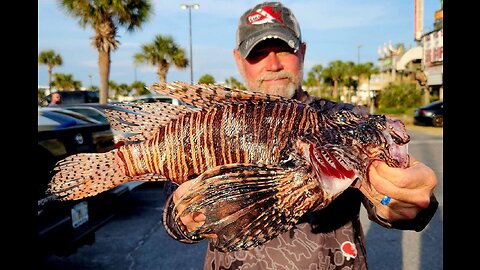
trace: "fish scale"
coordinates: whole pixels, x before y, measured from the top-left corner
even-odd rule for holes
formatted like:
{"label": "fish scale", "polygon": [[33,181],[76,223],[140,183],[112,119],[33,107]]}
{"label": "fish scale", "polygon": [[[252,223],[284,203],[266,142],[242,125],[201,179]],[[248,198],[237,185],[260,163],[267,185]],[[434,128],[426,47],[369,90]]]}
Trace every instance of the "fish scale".
{"label": "fish scale", "polygon": [[168,181],[180,184],[193,179],[189,189],[176,204],[184,203],[187,207],[176,215],[176,219],[201,210],[206,216],[205,223],[190,234],[208,237],[219,251],[230,251],[253,248],[270,240],[293,227],[305,212],[324,208],[349,187],[359,187],[358,183],[368,185],[367,168],[374,159],[382,160],[392,167],[406,167],[408,163],[407,143],[410,139],[402,122],[379,115],[370,115],[345,109],[324,110],[317,101],[310,105],[284,97],[205,84],[191,85],[180,82],[154,84],[150,90],[169,95],[195,107],[179,106],[162,103],[149,103],[143,104],[126,102],[111,106],[106,112],[112,128],[134,134],[124,139],[125,144],[106,153],[81,153],[67,157],[56,164],[47,192],[56,196],[60,200],[76,200],[95,195],[129,181]]}

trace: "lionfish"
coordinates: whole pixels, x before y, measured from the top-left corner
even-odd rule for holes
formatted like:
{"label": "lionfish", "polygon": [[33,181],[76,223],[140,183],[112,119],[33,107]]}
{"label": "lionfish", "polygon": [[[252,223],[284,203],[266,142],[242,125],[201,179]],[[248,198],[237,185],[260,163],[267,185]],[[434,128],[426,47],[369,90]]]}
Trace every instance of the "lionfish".
{"label": "lionfish", "polygon": [[175,105],[164,103],[120,103],[108,110],[107,114],[112,128],[135,134],[126,138],[124,145],[105,153],[81,153],[70,156],[57,163],[48,190],[62,200],[75,200],[98,194],[128,181],[169,181],[179,184],[189,180],[194,181],[189,191],[179,200],[188,205],[184,211],[177,214],[177,221],[181,216],[202,210],[206,217],[205,224],[190,233],[209,237],[217,249],[223,251],[247,250],[264,243],[293,227],[305,212],[324,208],[347,188],[368,182],[367,169],[372,160],[381,160],[393,167],[406,167],[408,163],[407,144],[410,139],[401,120],[393,120],[383,115],[358,114],[350,110],[334,110],[324,111],[299,101],[278,96],[232,89],[221,86],[204,84],[192,85],[180,82],[155,84],[150,88],[159,93],[170,95],[192,106]]}

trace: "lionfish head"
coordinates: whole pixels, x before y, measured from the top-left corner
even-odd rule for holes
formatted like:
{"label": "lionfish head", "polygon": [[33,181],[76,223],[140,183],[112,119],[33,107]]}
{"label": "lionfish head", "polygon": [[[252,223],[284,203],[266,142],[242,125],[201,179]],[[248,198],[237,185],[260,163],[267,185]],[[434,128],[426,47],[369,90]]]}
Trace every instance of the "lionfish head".
{"label": "lionfish head", "polygon": [[405,125],[399,120],[392,119],[384,115],[379,115],[357,114],[353,112],[345,110],[333,112],[327,116],[329,119],[329,126],[334,127],[335,133],[333,136],[337,136],[337,143],[341,143],[353,146],[359,153],[362,157],[372,160],[377,159],[385,161],[390,167],[407,167],[409,163],[408,150],[408,144],[410,137],[405,128]]}

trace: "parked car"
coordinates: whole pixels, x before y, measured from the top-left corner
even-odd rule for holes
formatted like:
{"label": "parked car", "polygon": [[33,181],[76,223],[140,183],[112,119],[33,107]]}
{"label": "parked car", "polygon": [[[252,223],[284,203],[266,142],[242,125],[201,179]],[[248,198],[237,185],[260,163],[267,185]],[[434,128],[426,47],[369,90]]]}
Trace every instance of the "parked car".
{"label": "parked car", "polygon": [[154,93],[152,94],[148,94],[142,95],[135,97],[128,102],[135,103],[145,103],[158,102],[162,102],[171,104],[176,105],[182,105],[186,106],[190,108],[195,108],[195,107],[182,101],[167,95],[163,95]]}
{"label": "parked car", "polygon": [[47,254],[68,255],[74,252],[79,247],[85,244],[92,244],[95,240],[95,231],[111,219],[119,208],[130,191],[129,187],[122,184],[110,190],[95,196],[73,201],[64,201],[56,200],[55,196],[46,193],[47,186],[52,177],[51,173],[56,162],[70,155],[83,152],[90,153],[99,153],[114,150],[113,134],[109,125],[71,111],[61,111],[48,108],[38,108],[38,144],[36,150],[37,171],[31,175],[35,175],[34,188],[37,201],[36,240],[38,254]]}
{"label": "parked car", "polygon": [[[98,103],[99,101],[99,91],[89,90],[76,90],[74,91],[58,91],[61,97],[61,103],[64,104],[68,104],[89,103]],[[51,93],[44,98],[42,100],[39,105],[39,106],[43,107],[48,106],[48,105],[51,101]]]}
{"label": "parked car", "polygon": [[414,112],[414,125],[424,125],[436,127],[443,127],[443,117],[444,115],[443,100],[439,100],[417,108]]}
{"label": "parked car", "polygon": [[[79,103],[77,104],[60,104],[59,106],[51,107],[45,107],[54,110],[66,110],[75,112],[94,119],[101,123],[110,124],[107,117],[105,113],[105,109],[109,107],[109,104],[89,103]],[[131,135],[131,134],[112,129],[114,137],[114,142],[117,143],[127,136]]]}
{"label": "parked car", "polygon": [[166,96],[158,94],[147,94],[135,97],[128,102],[137,103],[141,103],[160,102],[169,103],[174,105],[178,105],[181,104],[186,105],[183,102],[175,98],[169,97],[171,96]]}

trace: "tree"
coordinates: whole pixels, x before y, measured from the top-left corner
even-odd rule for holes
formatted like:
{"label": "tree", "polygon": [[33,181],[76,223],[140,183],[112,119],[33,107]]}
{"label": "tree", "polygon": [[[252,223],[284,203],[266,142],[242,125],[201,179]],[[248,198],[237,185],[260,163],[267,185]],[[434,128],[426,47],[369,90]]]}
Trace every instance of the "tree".
{"label": "tree", "polygon": [[199,78],[198,83],[209,84],[214,84],[216,82],[213,76],[209,74],[205,74],[203,75]]}
{"label": "tree", "polygon": [[62,57],[58,54],[56,54],[54,50],[43,50],[45,51],[41,51],[38,57],[38,63],[42,65],[46,65],[47,66],[48,76],[48,87],[49,91],[51,89],[53,68],[58,65],[62,65],[63,61]]}
{"label": "tree", "polygon": [[345,71],[345,64],[340,60],[337,60],[329,62],[328,66],[324,69],[322,73],[323,77],[328,78],[328,80],[333,82],[333,90],[332,97],[336,100],[338,97],[338,87],[339,85],[342,81],[344,77]]}
{"label": "tree", "polygon": [[118,26],[125,26],[127,31],[131,32],[140,27],[149,17],[152,11],[151,1],[147,0],[98,0],[94,1],[78,0],[58,0],[61,8],[69,15],[78,18],[80,26],[84,28],[88,25],[92,27],[95,33],[92,38],[92,45],[98,52],[98,60],[100,80],[99,104],[107,104],[108,96],[110,65],[110,53],[118,48],[121,43],[116,39]]}
{"label": "tree", "polygon": [[303,84],[307,87],[308,91],[311,95],[317,96],[321,96],[320,87],[322,81],[322,77],[323,67],[321,64],[316,64],[318,65],[313,66],[309,72],[307,74],[307,79],[303,81]]}
{"label": "tree", "polygon": [[134,59],[135,63],[148,63],[153,65],[157,67],[157,74],[159,78],[160,82],[166,82],[167,74],[172,64],[176,67],[181,69],[185,68],[189,65],[189,61],[185,56],[185,51],[175,42],[171,36],[156,35],[152,43],[145,44],[141,46],[142,52],[134,55]]}
{"label": "tree", "polygon": [[232,76],[226,79],[225,78],[225,82],[227,86],[233,89],[246,90],[246,87],[239,81],[236,78]]}
{"label": "tree", "polygon": [[59,90],[73,90],[80,89],[82,85],[81,81],[75,81],[72,74],[55,73],[53,76],[52,86]]}
{"label": "tree", "polygon": [[145,88],[146,84],[142,81],[137,80],[132,83],[131,82],[130,88],[135,90],[134,95],[134,96],[138,96],[151,93],[150,90],[149,90]]}

